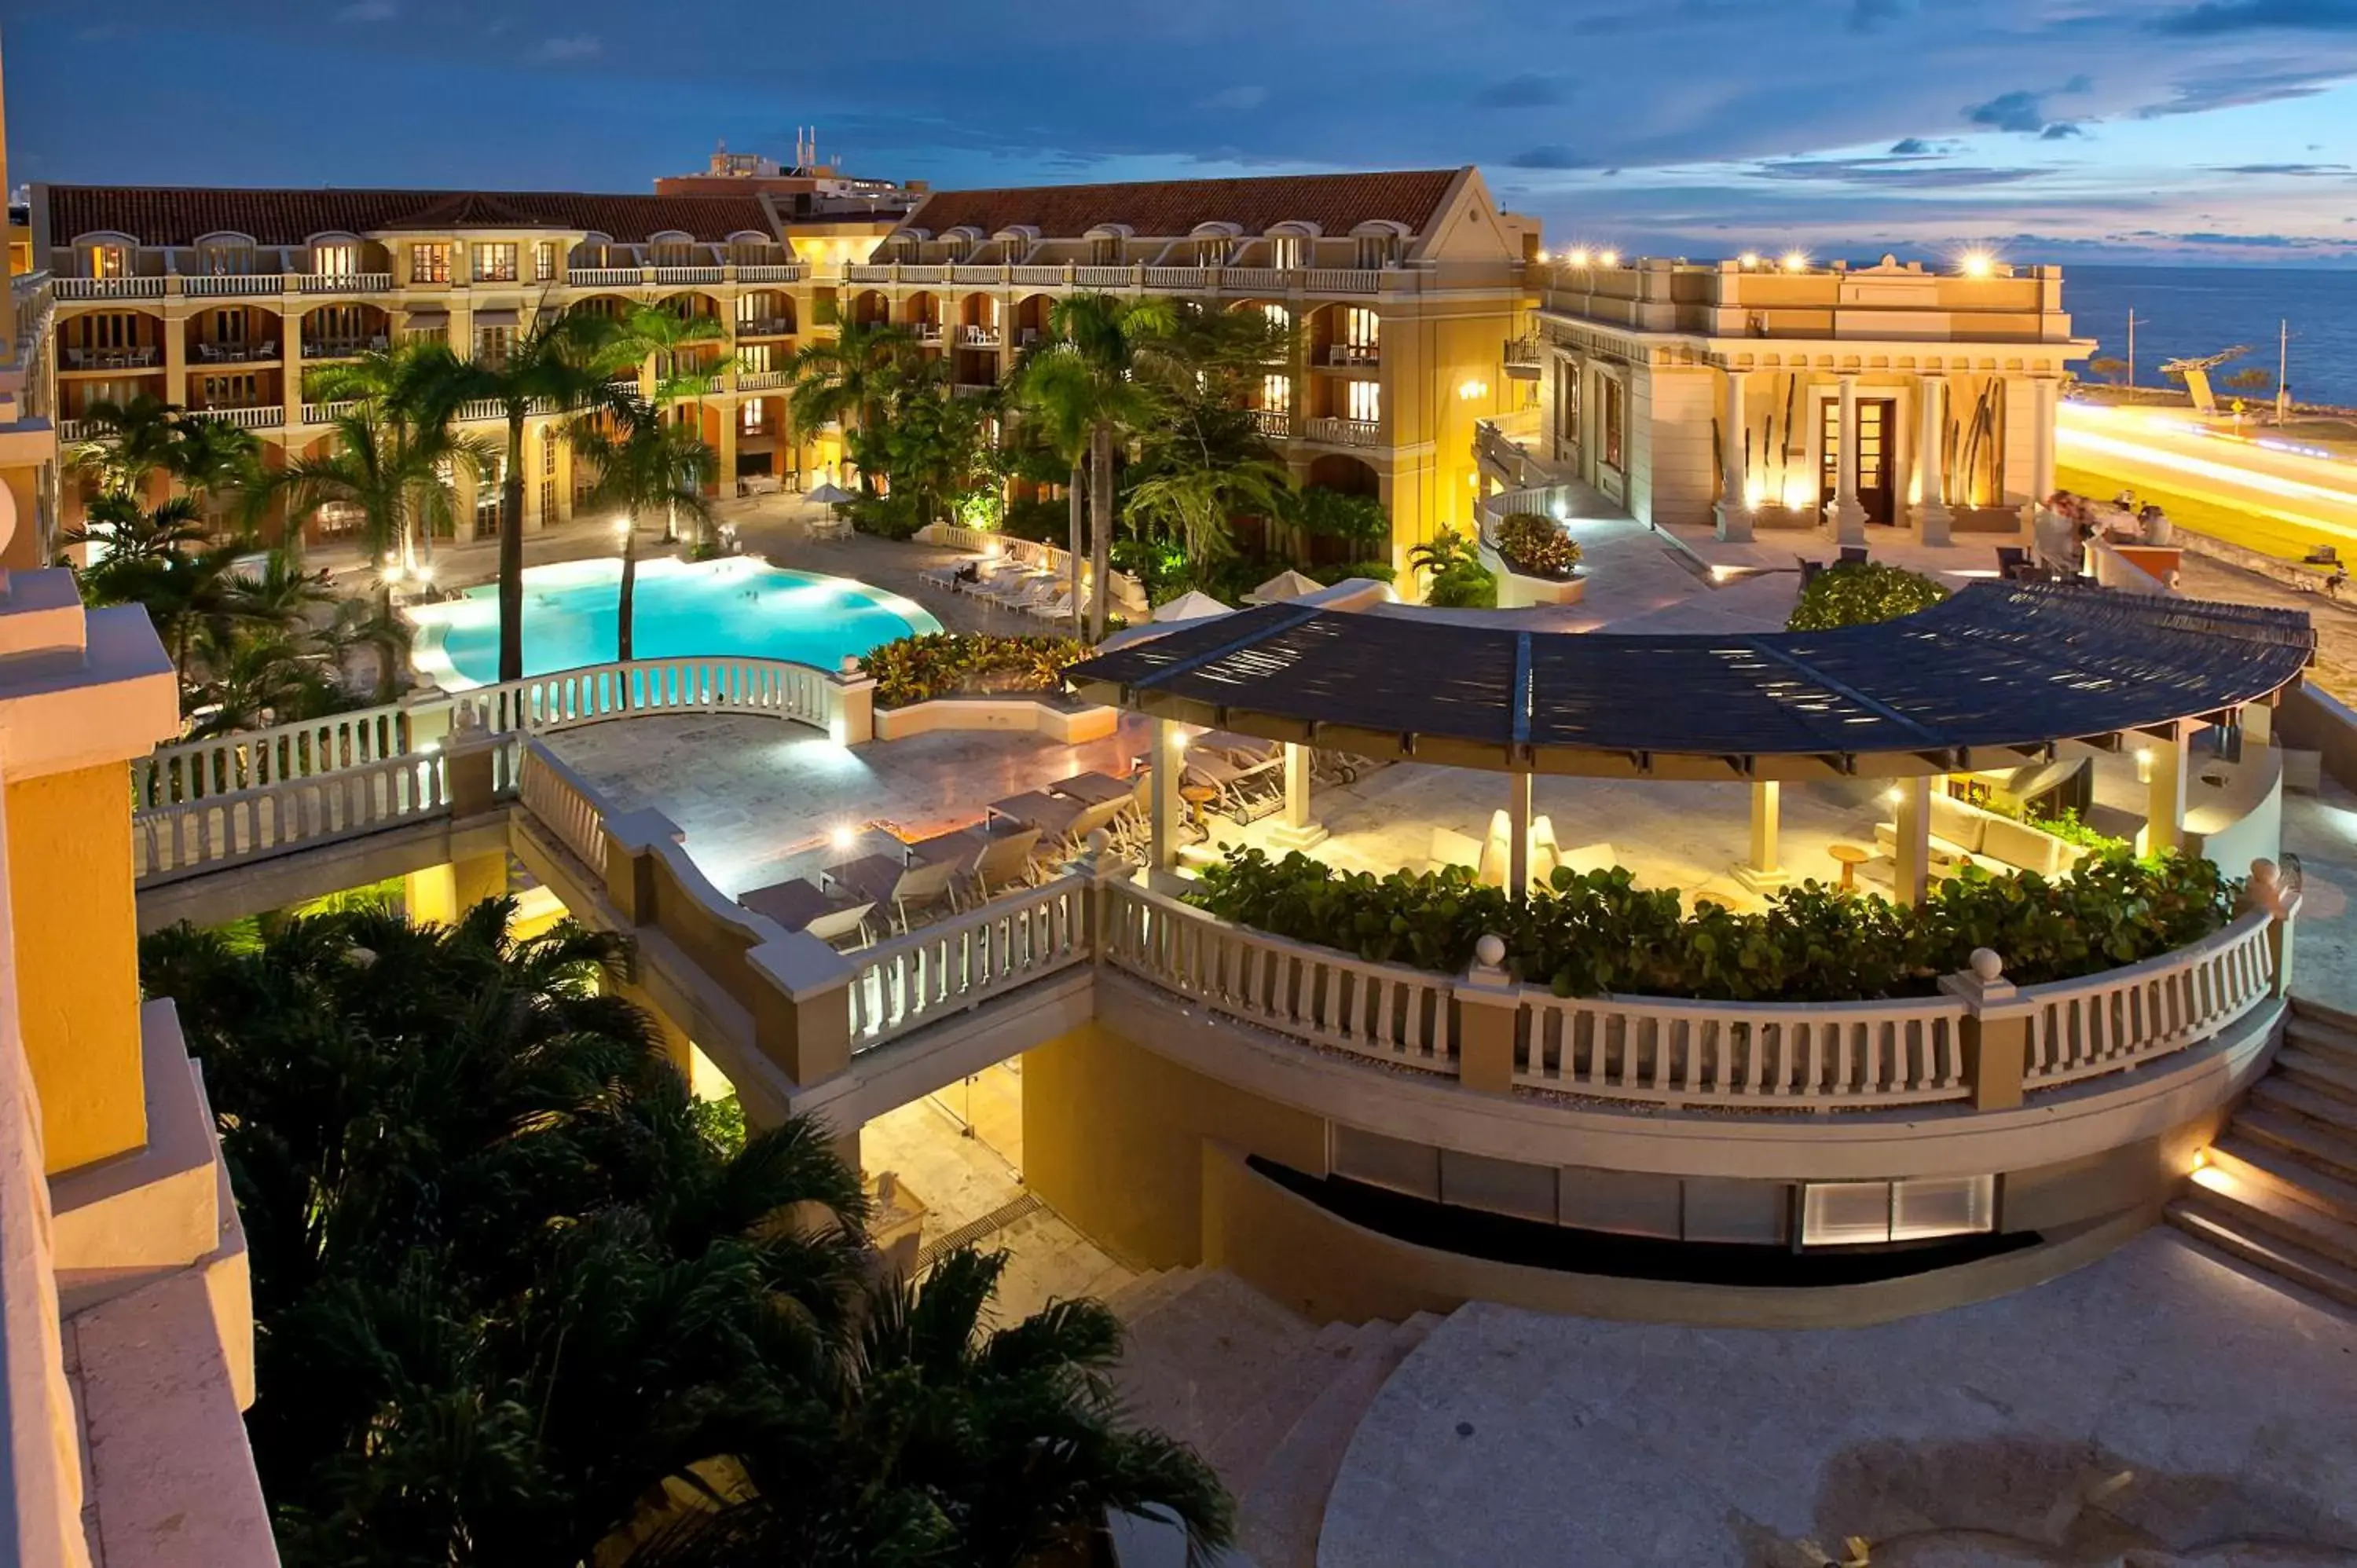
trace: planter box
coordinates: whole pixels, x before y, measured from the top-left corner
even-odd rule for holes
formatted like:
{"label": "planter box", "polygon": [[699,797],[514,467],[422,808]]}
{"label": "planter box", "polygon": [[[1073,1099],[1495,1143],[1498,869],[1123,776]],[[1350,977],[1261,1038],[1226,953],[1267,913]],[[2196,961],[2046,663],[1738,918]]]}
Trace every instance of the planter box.
{"label": "planter box", "polygon": [[1582,601],[1587,578],[1583,573],[1563,579],[1528,575],[1507,569],[1497,571],[1497,607],[1501,609],[1527,607],[1534,606],[1570,606]]}
{"label": "planter box", "polygon": [[2019,537],[2023,532],[2022,510],[2017,507],[1953,507],[1952,510],[1951,535],[1968,534],[1986,537],[1994,536]]}
{"label": "planter box", "polygon": [[940,698],[896,708],[877,708],[873,718],[877,740],[896,740],[940,731],[999,731],[1036,734],[1060,743],[1072,744],[1111,736],[1118,725],[1118,711],[1111,706],[1062,704],[1021,695]]}
{"label": "planter box", "polygon": [[1754,532],[1804,532],[1815,530],[1824,525],[1824,519],[1814,507],[1793,508],[1778,505],[1764,505],[1752,510],[1750,514]]}

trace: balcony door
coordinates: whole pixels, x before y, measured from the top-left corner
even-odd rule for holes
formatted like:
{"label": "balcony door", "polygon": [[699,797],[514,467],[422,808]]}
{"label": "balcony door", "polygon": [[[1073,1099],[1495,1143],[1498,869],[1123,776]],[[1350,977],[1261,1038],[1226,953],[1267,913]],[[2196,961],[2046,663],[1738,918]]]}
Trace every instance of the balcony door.
{"label": "balcony door", "polygon": [[[1895,521],[1897,401],[1885,398],[1859,398],[1857,403],[1858,428],[1857,500],[1868,522],[1886,526]],[[1841,456],[1840,407],[1838,400],[1828,398],[1822,406],[1821,473],[1820,506],[1832,502],[1838,492]]]}

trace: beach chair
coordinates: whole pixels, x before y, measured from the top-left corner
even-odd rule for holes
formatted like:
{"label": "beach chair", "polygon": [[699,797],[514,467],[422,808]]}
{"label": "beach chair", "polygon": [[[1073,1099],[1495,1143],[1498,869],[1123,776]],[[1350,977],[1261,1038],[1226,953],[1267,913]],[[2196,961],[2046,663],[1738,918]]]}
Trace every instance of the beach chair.
{"label": "beach chair", "polygon": [[1008,887],[1028,884],[1032,879],[1032,861],[1042,834],[1038,828],[1027,828],[988,838],[964,875],[977,901],[985,901]]}
{"label": "beach chair", "polygon": [[901,866],[887,886],[862,883],[855,886],[855,891],[887,908],[888,924],[897,921],[897,929],[904,934],[912,928],[912,914],[926,913],[945,903],[954,909],[954,886],[961,864],[955,859]]}
{"label": "beach chair", "polygon": [[1185,782],[1213,789],[1212,807],[1242,826],[1281,807],[1283,797],[1282,761],[1279,757],[1248,766],[1239,766],[1217,747],[1191,746],[1185,757]]}
{"label": "beach chair", "polygon": [[1022,607],[1027,615],[1044,621],[1068,620],[1073,616],[1073,599],[1068,592],[1054,598],[1026,603]]}

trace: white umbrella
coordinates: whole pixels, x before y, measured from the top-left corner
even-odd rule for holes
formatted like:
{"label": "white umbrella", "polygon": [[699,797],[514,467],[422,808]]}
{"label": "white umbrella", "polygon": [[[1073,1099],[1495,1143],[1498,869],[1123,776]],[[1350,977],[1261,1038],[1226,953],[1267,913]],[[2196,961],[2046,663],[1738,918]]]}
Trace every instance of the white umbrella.
{"label": "white umbrella", "polygon": [[855,495],[828,481],[804,493],[804,499],[809,501],[829,505],[852,503],[858,498]]}
{"label": "white umbrella", "polygon": [[1158,622],[1171,622],[1195,619],[1232,613],[1231,607],[1202,592],[1192,590],[1156,608],[1152,618]]}
{"label": "white umbrella", "polygon": [[1288,569],[1256,587],[1246,598],[1248,603],[1265,605],[1292,600],[1322,589],[1327,585],[1296,570]]}

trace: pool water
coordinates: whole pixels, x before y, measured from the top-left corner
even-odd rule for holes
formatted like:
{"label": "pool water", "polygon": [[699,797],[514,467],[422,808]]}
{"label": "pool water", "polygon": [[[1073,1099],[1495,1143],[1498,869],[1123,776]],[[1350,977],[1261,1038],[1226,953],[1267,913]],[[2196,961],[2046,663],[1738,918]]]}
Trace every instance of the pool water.
{"label": "pool water", "polygon": [[[640,659],[705,656],[776,658],[831,670],[886,641],[942,629],[935,618],[910,600],[856,581],[790,571],[741,556],[694,564],[665,558],[638,565],[633,621],[634,656]],[[524,578],[523,667],[527,676],[614,661],[617,656],[620,562],[609,558],[531,568]],[[409,612],[417,630],[411,658],[420,673],[451,690],[488,684],[497,680],[499,632],[497,584]]]}

